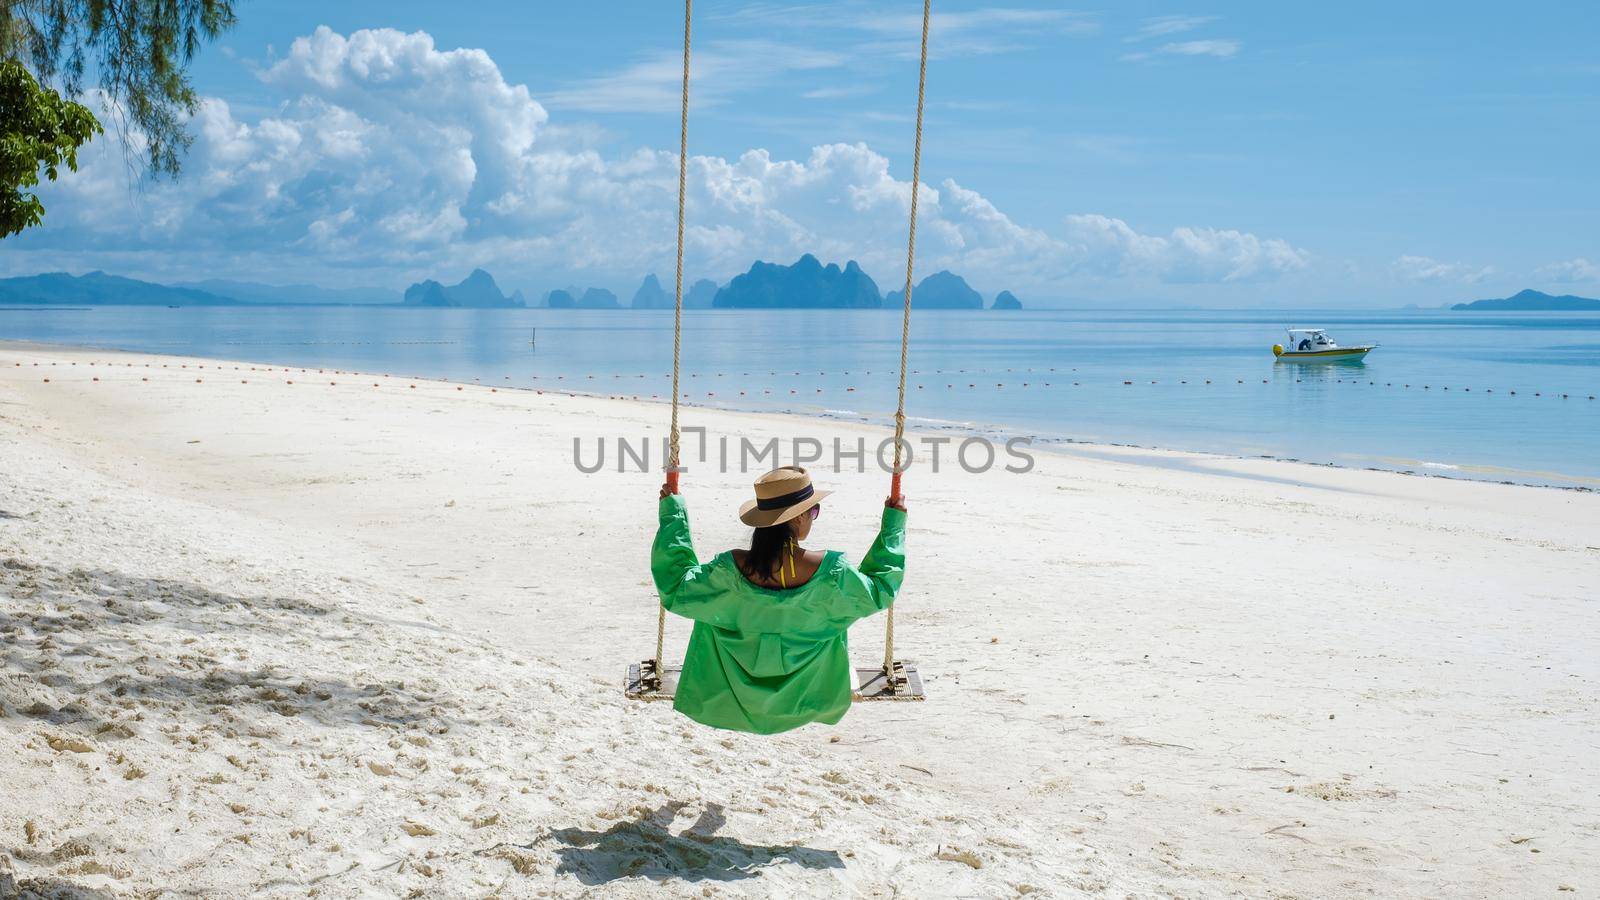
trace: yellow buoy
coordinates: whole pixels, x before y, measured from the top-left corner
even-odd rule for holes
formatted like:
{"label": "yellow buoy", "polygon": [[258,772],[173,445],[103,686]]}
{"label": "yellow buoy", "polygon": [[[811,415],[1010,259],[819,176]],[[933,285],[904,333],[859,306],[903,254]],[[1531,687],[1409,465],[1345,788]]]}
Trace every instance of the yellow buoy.
{"label": "yellow buoy", "polygon": [[1272,351],[1275,357],[1281,356],[1285,350],[1281,344],[1273,344]]}

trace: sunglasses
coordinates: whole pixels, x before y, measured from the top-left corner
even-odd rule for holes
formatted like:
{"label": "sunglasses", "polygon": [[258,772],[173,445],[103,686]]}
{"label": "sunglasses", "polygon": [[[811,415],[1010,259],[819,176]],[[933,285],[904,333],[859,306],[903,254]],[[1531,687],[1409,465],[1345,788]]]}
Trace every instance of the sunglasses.
{"label": "sunglasses", "polygon": [[819,518],[821,509],[820,505],[811,507],[808,511],[808,515],[811,520],[815,520]]}

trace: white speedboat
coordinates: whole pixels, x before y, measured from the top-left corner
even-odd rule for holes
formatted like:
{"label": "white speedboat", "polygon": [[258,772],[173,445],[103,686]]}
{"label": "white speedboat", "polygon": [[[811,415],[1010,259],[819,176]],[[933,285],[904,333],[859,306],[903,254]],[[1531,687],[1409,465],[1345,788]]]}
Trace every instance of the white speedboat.
{"label": "white speedboat", "polygon": [[1278,361],[1291,362],[1341,362],[1362,360],[1366,354],[1375,348],[1377,344],[1342,346],[1338,344],[1321,329],[1287,329],[1288,344],[1274,344],[1272,350]]}

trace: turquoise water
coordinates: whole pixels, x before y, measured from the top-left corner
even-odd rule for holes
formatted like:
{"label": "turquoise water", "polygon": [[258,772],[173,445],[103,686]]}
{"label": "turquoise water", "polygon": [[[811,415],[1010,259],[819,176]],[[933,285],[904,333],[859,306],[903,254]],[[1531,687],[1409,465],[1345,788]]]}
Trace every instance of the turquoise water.
{"label": "turquoise water", "polygon": [[[1155,311],[1037,310],[1018,313],[930,312],[914,316],[908,415],[924,424],[1062,440],[1131,444],[1568,486],[1600,487],[1600,399],[1600,331],[1600,314],[1562,313]],[[671,312],[532,310],[431,310],[332,308],[112,308],[25,310],[0,308],[0,338],[367,371],[663,399],[670,393]],[[893,311],[695,311],[685,315],[685,388],[691,403],[888,421],[894,405],[900,317]],[[1325,327],[1342,343],[1377,341],[1382,345],[1361,364],[1299,365],[1276,363],[1269,351],[1286,326]]]}

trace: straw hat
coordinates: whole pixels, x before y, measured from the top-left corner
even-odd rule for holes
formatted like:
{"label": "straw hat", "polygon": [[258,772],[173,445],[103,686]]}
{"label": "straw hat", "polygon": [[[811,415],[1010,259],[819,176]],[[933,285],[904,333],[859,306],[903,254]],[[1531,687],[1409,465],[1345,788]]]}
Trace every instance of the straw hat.
{"label": "straw hat", "polygon": [[809,474],[802,466],[784,466],[767,473],[754,482],[756,499],[744,503],[739,510],[740,521],[754,527],[768,527],[786,522],[804,513],[816,505],[832,492],[814,490]]}

